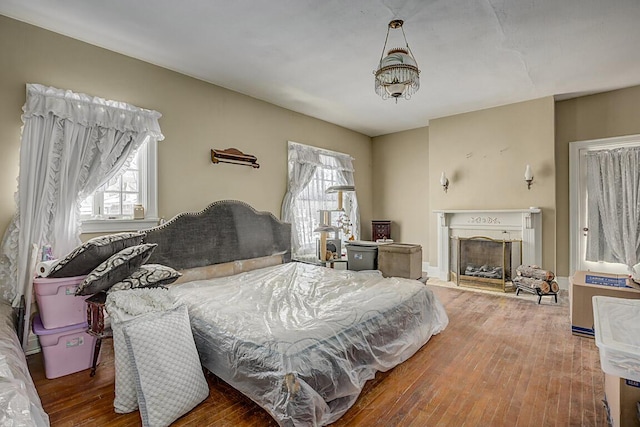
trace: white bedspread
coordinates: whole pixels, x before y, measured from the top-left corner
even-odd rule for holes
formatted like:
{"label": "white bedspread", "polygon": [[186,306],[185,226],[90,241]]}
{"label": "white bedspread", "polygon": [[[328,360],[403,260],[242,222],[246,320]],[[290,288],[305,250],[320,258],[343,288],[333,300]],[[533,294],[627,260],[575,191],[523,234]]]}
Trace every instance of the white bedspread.
{"label": "white bedspread", "polygon": [[376,272],[341,271],[298,263],[289,263],[224,278],[191,282],[173,287],[169,290],[178,300],[187,304],[194,334],[202,362],[207,368],[261,405],[282,425],[326,425],[338,419],[354,403],[366,380],[373,378],[376,371],[385,371],[406,360],[425,344],[432,335],[441,332],[449,321],[442,305],[427,287],[418,281],[398,278],[384,278]]}
{"label": "white bedspread", "polygon": [[0,302],[0,426],[7,427],[49,427],[49,418],[43,409],[34,384],[29,372],[26,360],[12,321],[12,308],[8,303]]}

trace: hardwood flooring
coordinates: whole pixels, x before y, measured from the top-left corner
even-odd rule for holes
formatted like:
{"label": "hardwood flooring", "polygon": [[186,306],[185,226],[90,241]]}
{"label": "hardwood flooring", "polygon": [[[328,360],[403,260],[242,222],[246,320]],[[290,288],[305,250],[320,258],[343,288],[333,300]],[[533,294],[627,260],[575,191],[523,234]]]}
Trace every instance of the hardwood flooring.
{"label": "hardwood flooring", "polygon": [[[604,393],[598,351],[593,340],[571,335],[567,302],[556,304],[545,298],[540,306],[531,298],[515,298],[436,286],[430,286],[446,307],[450,322],[445,331],[432,339],[408,361],[368,382],[357,402],[334,426],[576,426],[606,426],[602,400]],[[94,378],[84,371],[54,380],[45,379],[41,354],[29,356],[28,363],[45,410],[49,414],[52,426],[139,426],[139,412],[123,415],[115,414],[112,407],[114,375],[112,341],[107,339],[103,347],[103,359]],[[174,426],[276,426],[275,421],[256,404],[217,378],[209,375],[210,397],[194,410],[176,422]]]}

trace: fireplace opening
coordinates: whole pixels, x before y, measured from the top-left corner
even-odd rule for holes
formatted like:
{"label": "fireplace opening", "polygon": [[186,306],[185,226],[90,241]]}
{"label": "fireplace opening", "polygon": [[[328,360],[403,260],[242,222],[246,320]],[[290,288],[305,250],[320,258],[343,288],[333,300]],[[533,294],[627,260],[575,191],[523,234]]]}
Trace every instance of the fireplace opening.
{"label": "fireplace opening", "polygon": [[459,286],[468,286],[508,292],[515,290],[512,279],[516,274],[516,269],[522,262],[522,240],[498,240],[480,236],[467,238],[457,237],[450,237],[450,268],[451,280]]}

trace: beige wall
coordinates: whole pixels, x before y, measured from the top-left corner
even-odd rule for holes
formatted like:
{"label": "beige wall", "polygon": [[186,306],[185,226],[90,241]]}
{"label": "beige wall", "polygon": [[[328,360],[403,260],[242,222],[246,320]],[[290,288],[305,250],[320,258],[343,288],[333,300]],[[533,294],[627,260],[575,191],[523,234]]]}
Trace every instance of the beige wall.
{"label": "beige wall", "polygon": [[[428,225],[429,211],[429,199],[428,195],[429,179],[428,167],[429,161],[429,127],[416,129],[373,138],[373,211],[375,219],[387,219],[392,220],[392,239],[402,242],[420,244],[423,248],[423,261],[429,261],[429,229]],[[371,224],[363,224],[363,230],[366,226],[370,230]]]}
{"label": "beige wall", "polygon": [[556,146],[555,150],[557,177],[556,182],[557,226],[557,274],[561,276],[568,276],[574,272],[570,272],[569,233],[570,220],[569,215],[569,142],[636,134],[640,134],[640,86],[633,87],[564,101],[557,102],[555,114],[556,128]]}
{"label": "beige wall", "polygon": [[[555,103],[550,97],[496,108],[432,120],[429,127],[373,138],[306,116],[158,67],[0,16],[0,233],[6,227],[13,212],[19,159],[20,117],[27,82],[44,84],[122,101],[159,111],[164,115],[160,122],[166,140],[159,144],[159,212],[168,218],[184,210],[197,210],[214,200],[230,198],[243,200],[259,209],[273,212],[278,216],[286,185],[286,141],[290,140],[348,153],[355,157],[356,183],[361,210],[364,238],[369,238],[371,218],[393,220],[393,238],[423,245],[423,259],[435,266],[437,262],[435,218],[432,209],[515,208],[538,206],[543,208],[544,228],[543,264],[561,276],[569,276],[568,142],[640,133],[640,86]],[[209,149],[235,147],[259,157],[260,169],[229,165],[211,165],[209,158]],[[533,166],[535,181],[531,190],[527,192],[523,179],[524,167],[527,162]],[[452,184],[446,195],[439,186],[439,174],[445,170]]]}
{"label": "beige wall", "polygon": [[[261,101],[143,62],[4,17],[0,16],[0,144],[0,231],[4,230],[15,210],[13,198],[18,174],[21,108],[25,100],[25,83],[38,83],[121,101],[162,112],[160,124],[166,139],[159,143],[159,214],[167,218],[186,210],[200,210],[213,201],[221,199],[240,199],[259,209],[270,211],[279,216],[287,178],[287,141],[291,140],[350,154],[355,158],[355,178],[363,224],[369,223],[372,217],[371,172],[371,140],[368,136]],[[210,162],[210,149],[234,147],[258,157],[259,169],[226,164],[214,165]]]}
{"label": "beige wall", "polygon": [[[554,129],[554,101],[552,96],[535,100],[432,120],[429,127],[429,211],[424,214],[429,219],[429,261],[431,266],[437,265],[436,216],[430,211],[440,209],[519,209],[535,206],[543,209],[543,268],[555,270],[555,219],[556,213],[555,196]],[[533,187],[528,191],[524,179],[524,172],[527,162],[532,166],[534,177]],[[443,192],[438,179],[444,170],[450,181],[448,193]]]}

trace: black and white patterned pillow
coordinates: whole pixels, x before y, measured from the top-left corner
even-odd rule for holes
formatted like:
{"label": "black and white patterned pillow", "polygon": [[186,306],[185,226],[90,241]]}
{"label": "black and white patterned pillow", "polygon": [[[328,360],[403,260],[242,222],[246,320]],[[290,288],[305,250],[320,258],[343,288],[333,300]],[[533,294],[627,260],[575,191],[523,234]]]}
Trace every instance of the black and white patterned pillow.
{"label": "black and white patterned pillow", "polygon": [[146,264],[141,266],[129,276],[121,281],[113,285],[109,290],[109,292],[147,287],[156,287],[170,284],[177,280],[182,274],[170,267],[159,264]]}
{"label": "black and white patterned pillow", "polygon": [[76,295],[90,295],[98,292],[107,290],[113,285],[129,276],[147,261],[157,244],[142,244],[128,247],[113,255],[90,272],[77,289]]}
{"label": "black and white patterned pillow", "polygon": [[91,239],[75,249],[57,263],[46,277],[53,278],[72,277],[86,275],[107,259],[113,255],[128,247],[140,244],[145,234],[137,232],[127,232],[102,236]]}

